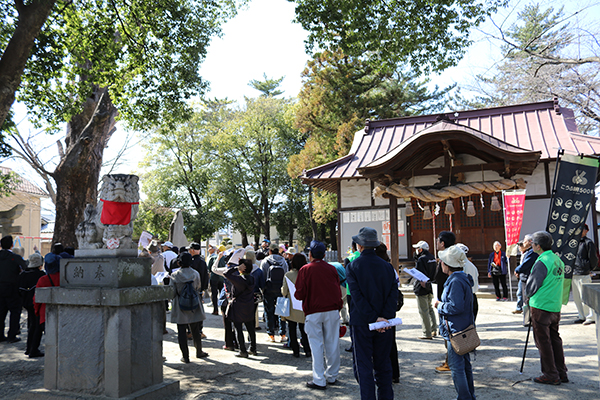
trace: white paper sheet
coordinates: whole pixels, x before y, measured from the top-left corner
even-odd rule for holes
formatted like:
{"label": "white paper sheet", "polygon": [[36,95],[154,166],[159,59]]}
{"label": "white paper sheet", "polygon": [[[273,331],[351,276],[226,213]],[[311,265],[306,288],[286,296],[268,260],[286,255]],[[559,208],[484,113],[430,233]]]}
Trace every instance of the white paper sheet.
{"label": "white paper sheet", "polygon": [[138,249],[141,249],[149,247],[148,246],[151,242],[152,238],[152,234],[146,231],[143,231],[140,236],[138,243]]}
{"label": "white paper sheet", "polygon": [[424,282],[428,282],[430,279],[424,274],[415,268],[403,268],[402,270],[410,275],[419,281]]}
{"label": "white paper sheet", "polygon": [[394,318],[392,319],[391,319],[386,322],[384,321],[372,323],[369,324],[369,328],[371,331],[387,327],[396,326],[402,324],[402,319],[400,318]]}
{"label": "white paper sheet", "polygon": [[163,283],[163,279],[169,275],[168,272],[164,271],[160,271],[162,272],[159,272],[154,275],[157,280],[159,283]]}
{"label": "white paper sheet", "polygon": [[290,294],[290,295],[292,302],[292,308],[296,310],[303,311],[302,306],[302,301],[295,298],[295,290],[296,292],[295,284],[287,277],[286,276],[286,280]]}

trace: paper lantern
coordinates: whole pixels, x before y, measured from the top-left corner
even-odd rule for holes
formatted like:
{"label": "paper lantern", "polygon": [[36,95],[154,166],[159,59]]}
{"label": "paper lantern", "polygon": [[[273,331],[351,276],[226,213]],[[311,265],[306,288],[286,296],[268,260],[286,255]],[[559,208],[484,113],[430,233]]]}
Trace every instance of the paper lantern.
{"label": "paper lantern", "polygon": [[408,217],[413,216],[415,213],[412,207],[412,203],[410,199],[409,198],[406,202],[405,216]]}
{"label": "paper lantern", "polygon": [[473,200],[472,202],[470,199],[467,203],[467,209],[466,213],[467,217],[473,217],[477,214],[476,213]]}
{"label": "paper lantern", "polygon": [[446,201],[445,214],[455,214],[455,210],[453,204],[453,200],[449,199],[447,200]]}
{"label": "paper lantern", "polygon": [[426,205],[424,208],[423,217],[424,220],[428,220],[433,219],[433,216],[429,206]]}
{"label": "paper lantern", "polygon": [[497,196],[492,196],[491,199],[491,211],[501,211],[502,209]]}

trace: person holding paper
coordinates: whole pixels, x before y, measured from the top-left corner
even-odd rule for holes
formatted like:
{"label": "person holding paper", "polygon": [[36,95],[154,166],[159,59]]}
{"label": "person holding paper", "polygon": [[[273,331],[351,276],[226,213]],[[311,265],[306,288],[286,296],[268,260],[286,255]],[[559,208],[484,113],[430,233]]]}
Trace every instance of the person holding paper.
{"label": "person holding paper", "polygon": [[[290,316],[285,318],[288,322],[290,345],[292,349],[294,357],[299,358],[299,346],[297,338],[297,327],[299,328],[301,336],[301,341],[304,351],[306,357],[311,357],[310,345],[304,328],[305,324],[305,315],[301,308],[301,302],[297,301],[293,295],[292,291],[295,291],[295,285],[298,275],[299,270],[306,264],[306,259],[304,255],[300,253],[295,253],[291,259],[290,271],[285,274],[285,278],[282,288],[282,293],[284,297],[290,298]],[[299,303],[300,307],[298,309],[296,304]]]}
{"label": "person holding paper", "polygon": [[353,346],[353,361],[354,373],[360,387],[361,399],[377,399],[381,400],[394,399],[392,384],[392,368],[390,360],[390,354],[394,339],[394,329],[381,329],[372,331],[368,328],[370,323],[381,321],[386,321],[395,317],[398,292],[394,270],[391,264],[385,261],[377,255],[375,249],[380,243],[376,229],[364,227],[352,238],[362,254],[347,266],[347,280],[351,294],[350,321]]}
{"label": "person holding paper", "polygon": [[437,319],[432,306],[433,294],[431,281],[434,277],[437,265],[435,258],[429,251],[429,244],[422,240],[413,246],[415,250],[416,269],[430,280],[424,281],[420,281],[414,278],[414,284],[413,291],[416,296],[419,314],[421,319],[422,329],[422,335],[418,339],[427,340],[432,340],[435,335],[438,328]]}

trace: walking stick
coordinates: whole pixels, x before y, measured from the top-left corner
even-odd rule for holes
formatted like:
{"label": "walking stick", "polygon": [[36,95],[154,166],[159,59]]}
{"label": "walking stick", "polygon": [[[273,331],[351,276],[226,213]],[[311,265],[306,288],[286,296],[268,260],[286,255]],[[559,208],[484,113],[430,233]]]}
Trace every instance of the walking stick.
{"label": "walking stick", "polygon": [[520,370],[520,374],[524,373],[523,372],[524,365],[526,354],[527,349],[528,341],[530,334],[532,324],[531,323],[531,318],[529,318],[528,329],[524,349],[521,366]]}

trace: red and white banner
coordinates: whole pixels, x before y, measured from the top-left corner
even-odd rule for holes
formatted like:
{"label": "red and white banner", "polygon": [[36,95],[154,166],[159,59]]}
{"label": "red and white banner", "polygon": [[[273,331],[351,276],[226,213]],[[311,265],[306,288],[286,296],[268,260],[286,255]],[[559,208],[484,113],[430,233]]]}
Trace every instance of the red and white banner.
{"label": "red and white banner", "polygon": [[520,235],[523,219],[523,214],[525,198],[525,189],[521,190],[510,190],[502,192],[504,208],[504,218],[506,242],[506,246],[510,246],[519,242]]}

